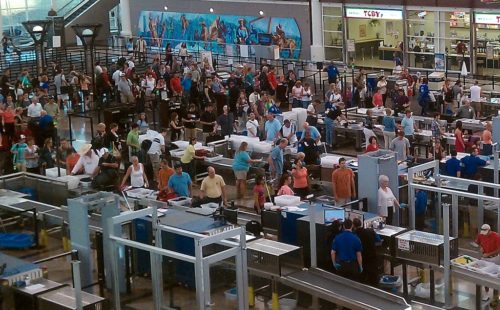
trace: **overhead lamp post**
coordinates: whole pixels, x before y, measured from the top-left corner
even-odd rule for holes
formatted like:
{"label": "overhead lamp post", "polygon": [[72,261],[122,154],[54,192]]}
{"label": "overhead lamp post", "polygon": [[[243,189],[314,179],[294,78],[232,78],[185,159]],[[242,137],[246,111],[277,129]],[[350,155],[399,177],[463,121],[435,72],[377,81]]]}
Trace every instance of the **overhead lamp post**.
{"label": "overhead lamp post", "polygon": [[[74,31],[76,35],[81,41],[84,47],[84,58],[86,63],[85,68],[87,73],[91,72],[92,80],[92,98],[97,94],[96,86],[95,67],[94,61],[95,47],[95,40],[98,35],[99,31],[103,24],[78,24],[71,26]],[[100,111],[98,111],[98,120],[100,123]],[[90,56],[89,54],[90,49]]]}
{"label": "overhead lamp post", "polygon": [[43,46],[46,36],[50,22],[49,20],[34,20],[30,21],[21,22],[27,31],[33,39],[35,43],[35,52],[37,68],[37,72],[41,74],[45,65],[45,59],[44,46]]}

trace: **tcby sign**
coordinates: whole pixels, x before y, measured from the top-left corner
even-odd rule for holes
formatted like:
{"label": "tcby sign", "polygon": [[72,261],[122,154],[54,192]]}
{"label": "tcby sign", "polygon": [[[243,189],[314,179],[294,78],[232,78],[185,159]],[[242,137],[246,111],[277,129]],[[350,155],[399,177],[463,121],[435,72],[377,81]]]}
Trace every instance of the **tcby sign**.
{"label": "tcby sign", "polygon": [[475,22],[479,24],[485,24],[500,25],[500,14],[486,14],[476,13],[475,16]]}
{"label": "tcby sign", "polygon": [[375,9],[353,8],[346,8],[346,17],[351,18],[379,19],[396,20],[402,20],[403,16],[403,12],[399,10],[381,10]]}

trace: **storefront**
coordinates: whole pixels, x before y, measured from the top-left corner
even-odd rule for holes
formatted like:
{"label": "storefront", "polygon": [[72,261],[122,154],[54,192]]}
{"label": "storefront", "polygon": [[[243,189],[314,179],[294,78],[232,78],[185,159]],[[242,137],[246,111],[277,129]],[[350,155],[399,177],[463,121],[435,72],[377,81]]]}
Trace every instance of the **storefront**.
{"label": "storefront", "polygon": [[348,54],[346,57],[349,63],[353,63],[361,66],[385,68],[393,68],[396,62],[403,62],[403,41],[404,37],[403,14],[401,7],[386,7],[382,8],[364,7],[346,7],[345,12],[347,28],[347,49]]}
{"label": "storefront", "polygon": [[407,65],[411,68],[419,68],[443,70],[460,71],[462,63],[465,60],[469,72],[470,71],[471,31],[470,24],[471,18],[469,9],[454,9],[410,7],[406,10],[407,37],[406,37],[408,60]]}
{"label": "storefront", "polygon": [[500,12],[495,13],[475,12],[474,16],[476,31],[476,70],[478,74],[485,75],[500,75]]}

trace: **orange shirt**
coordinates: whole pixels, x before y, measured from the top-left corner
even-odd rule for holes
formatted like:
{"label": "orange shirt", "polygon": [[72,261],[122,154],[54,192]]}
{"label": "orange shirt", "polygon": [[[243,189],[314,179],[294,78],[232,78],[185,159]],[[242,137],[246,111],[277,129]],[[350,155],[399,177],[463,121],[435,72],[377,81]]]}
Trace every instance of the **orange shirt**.
{"label": "orange shirt", "polygon": [[68,175],[72,171],[78,161],[80,157],[78,153],[72,153],[66,157],[67,173]]}
{"label": "orange shirt", "polygon": [[176,171],[172,168],[168,167],[166,168],[160,169],[158,173],[158,183],[159,181],[158,188],[160,190],[164,189],[167,187],[170,176],[174,174],[175,172]]}
{"label": "orange shirt", "polygon": [[354,179],[354,175],[353,171],[349,168],[343,168],[345,169],[337,168],[332,174],[332,181],[335,191],[335,196],[342,199],[351,198],[353,195],[351,184],[352,180]]}
{"label": "orange shirt", "polygon": [[3,113],[3,117],[4,123],[6,123],[11,124],[15,122],[15,113],[11,111],[6,111]]}
{"label": "orange shirt", "polygon": [[307,176],[308,176],[307,169],[308,168],[303,167],[299,170],[297,169],[293,169],[292,172],[294,184],[293,188],[304,188],[308,187]]}

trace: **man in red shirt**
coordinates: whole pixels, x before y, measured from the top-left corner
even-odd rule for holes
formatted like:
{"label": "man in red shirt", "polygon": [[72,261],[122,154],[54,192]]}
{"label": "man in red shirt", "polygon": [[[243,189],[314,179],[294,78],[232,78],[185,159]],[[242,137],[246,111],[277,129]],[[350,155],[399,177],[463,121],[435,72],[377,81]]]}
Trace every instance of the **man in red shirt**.
{"label": "man in red shirt", "polygon": [[[477,236],[476,243],[480,246],[480,250],[482,254],[483,259],[493,262],[500,265],[500,236],[497,232],[491,231],[490,225],[486,224],[482,224],[480,234]],[[498,291],[495,290],[493,299],[491,303],[492,306],[496,306],[498,298]],[[487,293],[483,295],[483,301],[487,301],[489,298],[488,294],[489,288],[485,286],[485,293]]]}
{"label": "man in red shirt", "polygon": [[182,96],[183,87],[182,87],[180,78],[179,77],[179,73],[177,72],[175,72],[173,77],[170,80],[170,89],[172,90],[173,94],[173,96]]}

